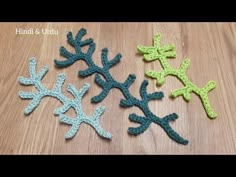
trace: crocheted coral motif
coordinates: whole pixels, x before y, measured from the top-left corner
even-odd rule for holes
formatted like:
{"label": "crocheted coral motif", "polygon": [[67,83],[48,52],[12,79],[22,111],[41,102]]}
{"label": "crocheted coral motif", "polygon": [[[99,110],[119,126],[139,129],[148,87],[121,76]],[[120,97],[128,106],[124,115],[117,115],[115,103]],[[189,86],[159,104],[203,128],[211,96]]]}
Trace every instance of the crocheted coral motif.
{"label": "crocheted coral motif", "polygon": [[[132,121],[140,124],[140,126],[135,128],[131,126],[127,131],[132,135],[137,135],[143,133],[149,126],[153,122],[161,126],[170,138],[179,143],[185,145],[189,142],[183,138],[174,131],[171,127],[169,123],[174,120],[178,118],[177,114],[171,114],[161,118],[153,114],[148,105],[149,100],[155,100],[160,99],[164,96],[162,92],[157,92],[148,94],[146,88],[148,84],[148,81],[144,80],[141,85],[140,90],[141,99],[137,99],[130,93],[129,88],[135,80],[136,76],[132,74],[129,75],[125,82],[121,83],[116,81],[112,76],[109,69],[119,62],[121,58],[121,54],[117,54],[112,60],[108,60],[108,49],[106,48],[102,49],[101,58],[103,67],[100,67],[94,63],[92,56],[95,50],[96,45],[91,38],[83,41],[81,39],[86,33],[86,29],[81,29],[73,39],[71,31],[67,35],[68,43],[75,48],[75,54],[68,51],[63,47],[60,48],[60,54],[68,59],[63,61],[55,60],[56,66],[61,68],[71,66],[75,61],[82,60],[88,65],[87,69],[83,70],[78,73],[80,77],[86,77],[90,75],[95,74],[95,82],[102,88],[102,92],[98,95],[93,97],[90,102],[96,103],[100,102],[107,96],[109,92],[112,88],[116,88],[120,90],[124,95],[124,99],[120,99],[120,106],[125,107],[130,107],[135,106],[140,108],[145,116],[139,116],[135,114],[130,114],[128,118]],[[88,49],[86,53],[82,52],[81,47],[88,45]],[[101,76],[104,78],[103,80]]]}
{"label": "crocheted coral motif", "polygon": [[[29,68],[30,78],[19,77],[19,82],[24,85],[31,85],[35,86],[38,92],[28,92],[20,91],[19,96],[23,99],[32,99],[26,108],[25,107],[24,113],[27,115],[34,111],[44,97],[47,96],[53,97],[57,99],[64,104],[63,106],[54,110],[54,114],[59,116],[60,123],[61,122],[72,126],[69,131],[65,134],[65,138],[68,139],[74,137],[79,128],[81,123],[86,123],[92,126],[96,131],[99,135],[105,138],[111,139],[112,135],[108,132],[107,132],[100,126],[99,121],[100,117],[103,113],[105,108],[101,106],[97,108],[91,117],[87,116],[83,111],[81,102],[83,97],[89,88],[91,86],[86,82],[79,91],[72,84],[68,84],[67,91],[71,93],[74,97],[74,99],[67,98],[62,92],[62,86],[65,80],[65,75],[60,73],[57,77],[56,83],[53,89],[49,90],[42,85],[42,79],[48,71],[48,67],[44,66],[42,70],[37,75],[36,70],[36,59],[32,57],[29,61]],[[71,108],[75,109],[76,117],[72,118],[64,114]]]}
{"label": "crocheted coral motif", "polygon": [[197,87],[197,86],[190,81],[186,74],[186,71],[190,63],[190,59],[185,59],[178,70],[171,67],[169,63],[167,62],[167,58],[171,58],[176,56],[176,52],[174,51],[175,47],[173,44],[169,45],[166,45],[162,47],[160,45],[160,39],[161,35],[157,34],[154,38],[154,46],[148,47],[139,45],[138,48],[137,46],[138,50],[141,54],[144,54],[144,58],[146,61],[150,61],[159,60],[162,66],[163,70],[158,72],[151,70],[146,71],[146,75],[152,78],[157,80],[157,85],[161,85],[165,82],[165,77],[169,75],[172,75],[178,78],[184,85],[184,86],[185,87],[174,90],[171,94],[172,97],[176,97],[181,96],[188,102],[191,98],[191,92],[192,92],[199,96],[202,102],[204,108],[209,118],[213,118],[212,119],[217,117],[217,115],[213,110],[209,102],[208,96],[208,92],[212,90],[216,87],[216,82],[211,80],[202,88]]}

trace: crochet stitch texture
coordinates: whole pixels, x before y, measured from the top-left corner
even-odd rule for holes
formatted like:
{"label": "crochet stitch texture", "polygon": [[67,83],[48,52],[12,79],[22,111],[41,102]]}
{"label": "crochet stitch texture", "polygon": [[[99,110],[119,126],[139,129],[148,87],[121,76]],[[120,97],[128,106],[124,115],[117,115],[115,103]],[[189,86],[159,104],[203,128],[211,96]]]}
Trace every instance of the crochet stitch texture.
{"label": "crochet stitch texture", "polygon": [[[49,90],[43,86],[42,81],[43,78],[48,71],[48,67],[45,65],[37,75],[36,68],[37,63],[35,58],[31,58],[29,61],[29,70],[30,78],[20,77],[18,79],[21,85],[31,85],[35,86],[38,92],[28,92],[20,91],[19,96],[23,99],[32,99],[26,108],[25,107],[24,113],[27,115],[34,111],[44,97],[47,96],[53,97],[57,99],[64,104],[60,107],[54,110],[54,114],[59,116],[60,123],[61,122],[72,126],[71,127],[70,130],[65,134],[65,138],[68,139],[73,138],[78,130],[81,123],[85,123],[91,125],[101,137],[111,139],[112,135],[108,132],[107,132],[100,126],[99,121],[101,115],[103,114],[105,107],[101,106],[97,107],[95,111],[91,117],[87,116],[83,111],[81,102],[83,97],[88,90],[90,86],[88,83],[85,83],[79,91],[72,84],[68,84],[67,91],[71,93],[74,97],[74,99],[67,98],[62,92],[62,86],[65,80],[65,74],[59,74],[57,77],[56,83],[53,89]],[[71,108],[75,109],[76,117],[72,118],[64,114]]]}
{"label": "crochet stitch texture", "polygon": [[[128,132],[132,135],[137,135],[143,133],[149,126],[153,122],[157,124],[162,127],[169,137],[178,143],[186,145],[189,142],[183,138],[170,127],[170,121],[174,121],[179,117],[174,113],[161,118],[152,113],[147,103],[151,100],[155,100],[162,99],[164,96],[162,92],[147,93],[147,89],[148,81],[146,80],[143,81],[140,87],[140,93],[141,99],[138,99],[130,93],[129,88],[137,77],[133,74],[129,75],[125,82],[121,83],[116,81],[112,76],[109,70],[121,60],[121,54],[117,54],[112,60],[108,60],[108,49],[106,48],[102,49],[101,58],[103,67],[101,67],[95,64],[92,57],[96,47],[96,45],[91,38],[82,41],[82,37],[86,34],[86,30],[81,28],[74,39],[71,31],[67,35],[68,43],[75,49],[75,53],[70,52],[62,46],[60,49],[60,54],[67,59],[63,61],[55,60],[55,65],[60,68],[68,67],[74,63],[79,60],[83,60],[87,64],[88,68],[84,70],[78,72],[79,77],[86,77],[95,74],[95,80],[96,84],[102,88],[101,94],[94,96],[91,100],[92,103],[97,103],[102,101],[107,96],[109,92],[112,88],[116,88],[120,90],[123,94],[124,98],[120,100],[120,106],[125,107],[130,107],[135,106],[139,108],[143,111],[144,116],[140,116],[133,113],[129,115],[129,119],[134,122],[141,124],[139,127],[132,127],[128,128]],[[85,46],[89,46],[87,52],[82,52],[81,48]]]}
{"label": "crochet stitch texture", "polygon": [[208,95],[208,93],[216,87],[216,82],[212,80],[211,80],[202,88],[200,88],[194,84],[190,81],[186,74],[187,68],[189,67],[190,61],[189,59],[185,59],[178,70],[171,67],[171,65],[167,62],[167,58],[172,58],[176,56],[176,52],[174,51],[175,47],[173,44],[164,45],[162,48],[160,45],[160,40],[161,36],[160,34],[156,34],[154,38],[154,46],[148,47],[139,45],[137,48],[139,52],[139,53],[143,54],[146,61],[150,61],[159,60],[163,69],[163,70],[158,72],[151,70],[146,71],[146,75],[154,79],[156,79],[157,83],[157,85],[161,85],[165,82],[165,77],[169,75],[172,75],[178,78],[184,85],[184,86],[185,87],[174,90],[171,94],[171,96],[175,98],[175,97],[182,96],[186,101],[190,101],[191,97],[191,92],[196,93],[194,94],[198,95],[202,102],[204,108],[208,116],[208,117],[212,119],[217,117],[217,115],[213,110],[209,102]]}

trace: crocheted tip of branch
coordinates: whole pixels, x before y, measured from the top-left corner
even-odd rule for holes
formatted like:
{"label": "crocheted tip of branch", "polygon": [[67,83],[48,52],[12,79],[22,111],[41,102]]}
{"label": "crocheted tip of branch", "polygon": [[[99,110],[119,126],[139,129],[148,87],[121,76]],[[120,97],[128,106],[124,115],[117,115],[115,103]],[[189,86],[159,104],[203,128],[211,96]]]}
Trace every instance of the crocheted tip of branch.
{"label": "crocheted tip of branch", "polygon": [[[63,106],[60,107],[54,110],[54,114],[59,116],[60,123],[61,122],[72,126],[66,134],[64,138],[69,139],[75,136],[79,128],[81,123],[86,123],[93,127],[100,136],[104,138],[111,139],[112,135],[108,132],[107,132],[101,127],[99,122],[100,118],[104,111],[105,107],[101,106],[97,108],[91,117],[87,116],[83,111],[81,102],[83,97],[88,90],[90,86],[87,82],[82,86],[80,90],[77,90],[72,84],[68,84],[67,91],[71,93],[74,97],[74,99],[71,99],[65,96],[62,92],[62,87],[65,80],[65,75],[60,73],[57,77],[56,84],[52,90],[45,88],[42,83],[42,79],[45,75],[48,70],[48,66],[44,66],[42,70],[37,75],[36,68],[37,63],[35,58],[31,58],[29,61],[29,68],[30,78],[19,77],[20,84],[25,85],[30,85],[35,86],[38,92],[28,92],[20,91],[19,96],[23,99],[32,99],[28,105],[25,109],[24,113],[27,115],[34,111],[44,97],[48,96],[53,97],[62,102]],[[70,117],[64,114],[71,108],[74,109],[76,114],[75,118]]]}
{"label": "crocheted tip of branch", "polygon": [[160,47],[160,36],[158,33],[154,38],[154,46],[149,47],[143,46],[137,46],[139,53],[143,54],[146,61],[150,61],[159,60],[160,63],[163,69],[162,71],[156,72],[158,71],[148,70],[146,73],[147,76],[157,80],[157,85],[160,85],[164,84],[165,78],[166,77],[170,75],[174,76],[180,80],[184,85],[184,86],[185,87],[174,90],[171,94],[171,96],[175,98],[175,97],[182,96],[186,101],[190,101],[191,99],[191,94],[192,92],[198,95],[209,118],[213,119],[217,117],[217,115],[213,110],[209,102],[208,96],[208,92],[212,90],[216,87],[216,82],[214,81],[210,81],[202,88],[200,88],[194,84],[190,81],[186,74],[186,72],[190,64],[190,60],[185,58],[179,69],[175,69],[168,63],[167,58],[175,57],[176,55],[173,45],[165,45],[164,47]]}
{"label": "crocheted tip of branch", "polygon": [[136,106],[140,108],[143,112],[145,116],[139,116],[134,113],[130,114],[129,117],[130,121],[137,123],[141,124],[140,125],[139,127],[132,127],[128,128],[128,130],[129,134],[134,135],[138,135],[146,131],[150,125],[151,123],[155,123],[158,125],[160,125],[170,138],[180,144],[186,145],[188,144],[188,140],[187,140],[182,137],[176,132],[174,130],[169,124],[171,121],[175,121],[178,117],[177,113],[173,113],[168,115],[163,118],[161,118],[153,114],[150,110],[148,105],[149,101],[154,100],[161,100],[164,96],[163,92],[161,92],[147,93],[148,80],[144,80],[141,85],[139,91],[141,97],[141,101],[131,96],[126,99],[121,99],[120,104],[120,106],[125,107],[129,107]]}
{"label": "crocheted tip of branch", "polygon": [[154,37],[154,45],[149,47],[140,45],[138,46],[137,47],[139,53],[144,54],[144,59],[147,61],[152,61],[157,60],[161,58],[172,58],[176,57],[175,46],[174,44],[168,44],[161,47],[160,42],[161,35],[160,34],[156,34]]}
{"label": "crocheted tip of branch", "polygon": [[[90,42],[85,44],[89,47],[86,53],[81,50],[81,37],[72,38],[72,34],[70,31],[67,36],[69,44],[75,49],[75,53],[69,52],[63,46],[60,51],[62,56],[63,56],[67,59],[63,61],[55,60],[56,66],[61,67],[66,67],[72,64],[78,60],[83,60],[87,64],[88,68],[84,70],[78,72],[80,77],[86,77],[95,74],[95,82],[98,86],[102,88],[101,93],[91,99],[91,103],[97,103],[103,101],[108,95],[111,89],[115,88],[119,89],[122,93],[124,97],[120,102],[120,106],[125,107],[130,107],[135,106],[140,108],[144,115],[144,117],[138,116],[134,113],[129,116],[130,120],[141,124],[139,128],[130,127],[128,130],[129,133],[133,135],[137,135],[142,133],[148,129],[149,125],[153,122],[157,124],[162,127],[169,137],[178,143],[187,145],[188,141],[179,136],[174,130],[170,127],[169,122],[175,120],[178,116],[175,114],[167,115],[171,118],[160,118],[152,113],[147,103],[151,100],[161,99],[164,96],[162,92],[157,92],[150,94],[146,94],[146,87],[148,83],[147,81],[143,81],[140,88],[140,94],[142,99],[140,100],[135,97],[130,93],[129,89],[131,85],[132,85],[136,78],[135,74],[130,74],[127,78],[123,83],[116,81],[113,77],[110,72],[110,68],[114,66],[121,61],[121,54],[118,53],[113,59],[108,59],[108,49],[103,47],[101,54],[101,58],[102,68],[94,63],[92,56],[95,50],[96,45],[91,39]],[[174,56],[176,52],[173,52],[174,47],[173,45],[169,45],[160,50],[160,53],[166,56]],[[85,29],[81,29],[76,36],[81,36],[80,34],[85,34]]]}

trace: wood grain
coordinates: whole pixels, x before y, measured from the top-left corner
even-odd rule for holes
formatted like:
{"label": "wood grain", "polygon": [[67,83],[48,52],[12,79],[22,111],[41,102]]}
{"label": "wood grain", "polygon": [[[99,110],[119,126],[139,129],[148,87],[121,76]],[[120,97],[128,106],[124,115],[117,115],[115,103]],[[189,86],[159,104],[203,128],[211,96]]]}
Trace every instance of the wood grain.
{"label": "wood grain", "polygon": [[[233,112],[236,107],[236,97],[234,93],[236,89],[236,23],[0,23],[0,116],[0,154],[236,154],[236,120]],[[76,76],[79,69],[85,69],[86,65],[80,61],[65,69],[55,69],[53,59],[62,59],[59,52],[60,45],[73,50],[67,43],[66,34],[71,30],[75,35],[81,27],[88,29],[88,37],[94,38],[97,45],[94,57],[96,63],[101,64],[100,59],[101,49],[107,47],[110,52],[108,56],[112,57],[119,52],[123,55],[122,62],[111,70],[114,77],[119,81],[124,81],[130,73],[137,74],[137,78],[130,91],[139,98],[139,86],[143,80],[147,79],[143,73],[148,69],[161,70],[159,62],[144,63],[142,56],[137,54],[136,46],[140,44],[151,46],[153,35],[158,32],[162,34],[161,44],[173,43],[176,45],[177,57],[168,61],[177,69],[185,57],[189,57],[191,61],[187,74],[194,84],[202,87],[210,80],[215,80],[218,87],[209,94],[210,103],[219,116],[214,120],[208,119],[199,98],[192,94],[192,99],[188,104],[180,97],[173,100],[168,97],[171,91],[183,85],[174,77],[168,77],[163,87],[157,88],[154,80],[149,79],[148,91],[153,92],[161,89],[165,95],[163,101],[153,101],[149,104],[152,111],[160,116],[175,112],[179,115],[179,119],[171,124],[173,128],[189,141],[188,146],[180,145],[171,140],[158,125],[152,124],[146,132],[136,137],[128,136],[127,129],[131,126],[138,126],[128,120],[128,115],[134,112],[141,115],[141,110],[134,108],[124,109],[119,106],[119,100],[123,97],[119,90],[113,89],[104,101],[96,105],[90,103],[90,98],[102,90],[94,84],[94,76],[83,79]],[[48,97],[44,98],[38,108],[28,116],[24,116],[23,111],[29,101],[21,100],[18,95],[18,91],[22,90],[27,91],[34,90],[34,88],[21,86],[17,80],[18,76],[28,76],[28,58],[35,56],[38,61],[38,70],[45,65],[49,65],[49,71],[42,82],[49,88],[53,88],[57,73],[65,73],[67,77],[63,90],[67,96],[65,85],[72,83],[79,89],[86,81],[92,85],[88,93],[84,98],[82,102],[85,114],[91,115],[98,105],[104,105],[106,110],[101,119],[102,127],[113,134],[113,138],[110,142],[100,138],[90,126],[83,124],[74,138],[68,141],[64,140],[64,135],[70,127],[59,123],[58,118],[53,115],[53,110],[62,104],[55,99]],[[59,35],[15,35],[16,28],[40,28],[55,29],[59,30]],[[70,110],[69,115],[76,114]]]}

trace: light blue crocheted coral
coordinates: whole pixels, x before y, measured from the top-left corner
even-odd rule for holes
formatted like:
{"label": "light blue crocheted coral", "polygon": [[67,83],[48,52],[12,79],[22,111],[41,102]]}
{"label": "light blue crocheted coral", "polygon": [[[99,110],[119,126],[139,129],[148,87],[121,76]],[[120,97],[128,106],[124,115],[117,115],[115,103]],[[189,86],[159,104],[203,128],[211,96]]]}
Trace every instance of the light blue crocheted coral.
{"label": "light blue crocheted coral", "polygon": [[[105,108],[102,106],[98,107],[91,117],[87,116],[83,111],[81,102],[83,97],[89,88],[91,86],[86,82],[79,91],[72,84],[68,84],[67,91],[71,93],[74,97],[74,99],[67,98],[62,92],[62,86],[65,80],[65,74],[59,74],[57,77],[56,83],[53,89],[49,90],[42,85],[42,79],[48,71],[48,67],[44,66],[42,70],[37,75],[36,70],[36,65],[37,63],[35,58],[31,58],[29,61],[29,68],[30,78],[19,77],[19,82],[23,85],[31,85],[35,86],[38,92],[28,92],[20,91],[19,96],[23,99],[32,99],[26,108],[25,107],[24,113],[27,115],[34,111],[39,104],[43,97],[48,96],[53,97],[57,99],[64,104],[60,107],[54,110],[54,114],[59,116],[60,123],[61,122],[72,126],[68,132],[66,133],[65,138],[68,139],[74,137],[79,128],[81,123],[86,123],[92,126],[96,131],[99,135],[105,138],[111,139],[112,135],[108,132],[107,132],[100,126],[99,121],[100,117],[103,113]],[[76,117],[72,118],[64,114],[71,108],[75,109]]]}

